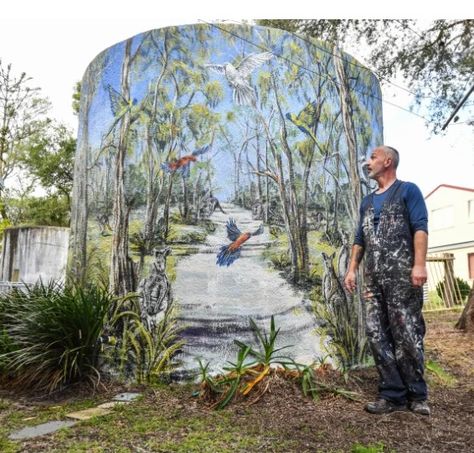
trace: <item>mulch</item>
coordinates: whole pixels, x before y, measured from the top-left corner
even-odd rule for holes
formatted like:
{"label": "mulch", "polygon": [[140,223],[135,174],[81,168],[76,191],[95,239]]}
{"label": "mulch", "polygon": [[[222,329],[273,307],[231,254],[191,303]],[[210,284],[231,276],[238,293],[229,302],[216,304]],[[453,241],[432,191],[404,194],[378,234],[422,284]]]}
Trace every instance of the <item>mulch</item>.
{"label": "mulch", "polygon": [[[347,389],[358,392],[361,401],[351,401],[340,396],[324,395],[317,401],[304,396],[298,383],[293,377],[276,372],[271,374],[268,388],[253,405],[250,398],[240,398],[221,411],[231,418],[230,423],[248,433],[270,433],[268,437],[263,436],[259,451],[274,452],[289,451],[302,452],[350,452],[355,444],[374,445],[383,442],[383,451],[410,452],[474,452],[474,335],[465,334],[454,329],[457,314],[447,314],[428,317],[428,332],[426,340],[427,357],[435,360],[456,379],[455,383],[448,386],[438,381],[434,375],[428,375],[432,415],[428,417],[405,411],[382,415],[372,415],[363,410],[365,402],[374,399],[377,387],[377,374],[374,368],[352,371],[350,381],[346,384],[340,375],[329,372],[324,378],[332,383],[337,382]],[[195,398],[188,387],[172,385],[170,390],[166,388],[152,389],[134,387],[145,392],[144,402],[151,414],[170,414],[181,418],[201,416],[204,420],[214,412],[208,398]],[[67,393],[60,394],[46,400],[34,399],[31,395],[17,398],[18,403],[51,404],[61,401],[69,401],[92,396],[87,388],[76,388]],[[102,389],[103,397],[129,389],[115,386]],[[280,445],[290,440],[294,446],[291,450],[280,449]],[[28,441],[28,447],[34,450],[34,441]]]}

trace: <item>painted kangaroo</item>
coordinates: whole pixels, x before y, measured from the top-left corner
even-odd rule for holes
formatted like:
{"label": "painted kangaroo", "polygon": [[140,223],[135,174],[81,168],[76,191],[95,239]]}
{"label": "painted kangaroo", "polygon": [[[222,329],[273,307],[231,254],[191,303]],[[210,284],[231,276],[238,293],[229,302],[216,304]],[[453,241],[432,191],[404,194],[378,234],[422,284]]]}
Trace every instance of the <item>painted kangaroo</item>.
{"label": "painted kangaroo", "polygon": [[149,276],[141,280],[139,285],[138,292],[140,298],[141,316],[142,320],[151,333],[164,317],[172,302],[171,287],[170,283],[166,274],[166,258],[171,252],[171,248],[167,247],[161,250],[156,248],[152,252],[154,259]]}

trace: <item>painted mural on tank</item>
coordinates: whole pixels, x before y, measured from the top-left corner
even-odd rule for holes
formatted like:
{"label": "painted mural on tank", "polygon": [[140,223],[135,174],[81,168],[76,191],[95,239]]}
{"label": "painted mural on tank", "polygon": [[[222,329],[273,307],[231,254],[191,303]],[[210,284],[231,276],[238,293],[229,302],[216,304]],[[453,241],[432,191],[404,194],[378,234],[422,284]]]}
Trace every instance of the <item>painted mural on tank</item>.
{"label": "painted mural on tank", "polygon": [[324,355],[324,341],[319,336],[321,310],[344,310],[358,335],[362,336],[363,315],[357,302],[344,291],[340,279],[345,273],[353,231],[358,218],[358,205],[369,186],[362,165],[369,150],[382,142],[382,114],[380,86],[374,75],[351,57],[329,44],[274,29],[252,26],[201,24],[151,30],[116,44],[98,55],[89,66],[82,81],[80,119],[75,171],[70,270],[78,279],[106,283],[117,296],[137,293],[143,322],[152,331],[172,308],[180,329],[179,367],[184,371],[196,368],[197,357],[211,363],[211,369],[218,372],[235,354],[234,338],[254,342],[249,319],[266,329],[273,315],[280,330],[279,343],[292,346],[284,352],[297,360],[311,363]]}

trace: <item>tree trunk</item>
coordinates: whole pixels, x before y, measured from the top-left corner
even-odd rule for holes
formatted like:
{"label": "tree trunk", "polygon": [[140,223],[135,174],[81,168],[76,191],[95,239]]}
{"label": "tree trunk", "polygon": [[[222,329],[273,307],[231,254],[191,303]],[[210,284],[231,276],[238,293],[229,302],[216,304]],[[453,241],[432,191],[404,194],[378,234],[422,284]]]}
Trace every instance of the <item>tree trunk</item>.
{"label": "tree trunk", "polygon": [[78,136],[79,138],[75,157],[71,212],[71,236],[70,241],[72,249],[70,253],[68,279],[82,285],[85,281],[87,265],[87,246],[88,212],[88,166],[90,149],[89,144],[89,112],[95,92],[95,68],[91,66],[86,73],[82,85],[80,117],[82,120],[79,126]]}
{"label": "tree trunk", "polygon": [[183,174],[182,179],[183,200],[183,211],[182,216],[185,223],[188,219],[189,212],[188,197],[188,189],[185,176]]}
{"label": "tree trunk", "polygon": [[455,326],[456,329],[464,330],[467,332],[474,332],[474,282],[469,294],[468,300],[465,306],[461,316],[457,322]]}
{"label": "tree trunk", "polygon": [[[301,256],[301,246],[296,209],[296,200],[294,192],[294,180],[291,175],[289,187],[286,185],[281,156],[274,146],[272,138],[264,117],[255,106],[255,110],[261,121],[264,128],[267,139],[275,164],[278,174],[278,185],[280,200],[282,207],[282,211],[289,243],[291,263],[291,272],[293,282],[298,282],[301,276],[302,265]],[[289,173],[293,172],[292,165],[291,156],[290,154],[289,169]],[[286,137],[282,131],[282,141],[288,146],[284,139]],[[285,153],[288,159],[288,149],[285,149]]]}
{"label": "tree trunk", "polygon": [[[258,131],[257,129],[256,146],[257,168],[257,170],[260,174],[262,170],[261,167],[260,143],[259,136]],[[263,196],[262,185],[260,177],[257,177],[257,194],[258,202],[259,200],[261,206],[263,206]]]}
{"label": "tree trunk", "polygon": [[167,239],[169,231],[169,224],[170,208],[172,192],[173,180],[173,175],[172,172],[169,176],[168,181],[168,187],[163,216],[164,223],[163,221],[164,229],[163,236],[165,241],[167,241]]}
{"label": "tree trunk", "polygon": [[194,219],[195,223],[199,223],[200,219],[202,204],[202,195],[200,189],[201,174],[200,172],[196,180],[193,190],[192,200],[192,204],[194,212]]}
{"label": "tree trunk", "polygon": [[[270,211],[270,191],[269,182],[268,178],[265,178],[265,200],[266,198],[264,213],[264,222],[268,224],[269,223]],[[268,142],[266,142],[265,145],[265,168],[268,168]]]}
{"label": "tree trunk", "polygon": [[[333,60],[337,77],[339,83],[338,88],[340,99],[343,127],[344,133],[346,138],[348,158],[350,186],[351,193],[348,196],[349,202],[348,206],[353,232],[356,229],[359,218],[359,208],[362,199],[362,195],[357,148],[356,133],[352,115],[353,113],[352,102],[348,80],[344,65],[344,61],[340,50],[334,45],[334,56]],[[363,304],[363,300],[360,296],[363,285],[363,276],[359,273],[358,289],[358,297],[352,296],[352,303],[356,306],[354,311],[357,318],[348,320],[357,328],[358,335],[359,349],[361,349],[366,340],[365,335],[365,310]]]}
{"label": "tree trunk", "polygon": [[275,99],[281,119],[281,142],[288,164],[288,180],[289,178],[288,190],[290,233],[294,241],[296,256],[292,257],[292,262],[294,263],[293,276],[293,281],[298,282],[302,279],[306,278],[309,272],[309,263],[307,254],[304,252],[308,249],[307,242],[307,235],[302,231],[301,216],[301,203],[299,203],[296,185],[296,182],[292,151],[288,144],[287,137],[287,133],[284,116],[281,108],[277,93],[276,82],[273,80]]}
{"label": "tree trunk", "polygon": [[155,170],[155,163],[153,155],[153,149],[151,132],[148,128],[147,133],[147,146],[146,151],[147,160],[146,164],[147,174],[146,205],[145,218],[143,231],[146,239],[150,240],[154,235],[157,222],[158,212],[158,200],[161,191],[158,182],[158,176]]}
{"label": "tree trunk", "polygon": [[[124,295],[135,290],[135,279],[133,262],[128,254],[129,212],[127,208],[125,196],[125,180],[124,167],[128,144],[128,135],[131,123],[130,110],[123,117],[121,121],[119,135],[119,141],[114,168],[114,194],[113,217],[112,256],[111,261],[110,286],[113,293],[117,295]],[[126,42],[124,59],[122,67],[121,95],[128,100],[130,96],[129,78],[130,74],[132,40],[131,39]]]}
{"label": "tree trunk", "polygon": [[340,99],[344,132],[346,137],[348,157],[350,184],[352,195],[350,205],[350,213],[353,227],[355,230],[358,220],[358,215],[361,198],[361,186],[358,162],[356,135],[352,114],[352,103],[348,81],[341,52],[338,48],[334,47],[334,64],[338,80],[338,88]]}
{"label": "tree trunk", "polygon": [[283,171],[281,158],[279,154],[274,153],[274,156],[277,168],[279,172],[279,186],[278,184],[280,198],[285,224],[285,228],[287,232],[290,250],[292,281],[297,282],[298,280],[298,261],[297,242],[294,234],[295,231],[291,217],[287,192],[288,192],[284,179],[284,175]]}
{"label": "tree trunk", "polygon": [[87,232],[88,210],[88,193],[87,189],[88,181],[88,174],[87,167],[89,151],[88,138],[88,106],[86,106],[84,115],[81,115],[82,120],[82,126],[79,131],[80,145],[76,150],[73,187],[72,196],[73,200],[71,210],[71,235],[70,242],[72,246],[69,265],[70,272],[68,278],[80,285],[84,283],[85,279],[87,262]]}
{"label": "tree trunk", "polygon": [[168,66],[169,59],[167,50],[168,34],[165,32],[164,43],[165,52],[163,58],[163,63],[161,72],[154,86],[153,109],[149,124],[147,128],[148,177],[147,194],[146,215],[144,227],[145,237],[148,239],[156,233],[156,228],[158,215],[159,199],[163,185],[163,179],[158,177],[155,167],[156,163],[153,156],[153,144],[152,131],[150,126],[156,122],[157,118],[157,113],[159,89]]}

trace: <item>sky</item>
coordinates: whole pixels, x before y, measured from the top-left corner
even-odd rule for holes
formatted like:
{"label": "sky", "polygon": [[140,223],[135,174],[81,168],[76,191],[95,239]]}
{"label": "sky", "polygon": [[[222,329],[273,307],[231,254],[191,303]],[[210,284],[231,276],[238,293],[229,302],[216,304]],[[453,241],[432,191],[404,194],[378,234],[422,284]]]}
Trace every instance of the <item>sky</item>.
{"label": "sky", "polygon": [[[4,64],[11,63],[14,73],[26,72],[32,79],[32,86],[40,87],[43,95],[49,98],[53,106],[51,116],[77,132],[77,117],[73,115],[71,106],[74,84],[81,79],[89,63],[103,50],[129,37],[151,29],[184,24],[228,20],[237,22],[259,18],[414,18],[424,19],[445,18],[474,18],[474,7],[456,6],[466,2],[451,0],[448,12],[445,5],[431,4],[428,12],[421,4],[416,11],[408,0],[401,0],[374,10],[367,0],[343,4],[333,0],[326,7],[320,2],[311,9],[307,0],[294,0],[290,2],[257,2],[253,0],[239,0],[238,5],[214,0],[187,1],[175,0],[167,3],[148,0],[88,0],[60,2],[56,0],[18,0],[3,3],[0,13],[0,58]],[[385,102],[384,107],[384,127],[385,143],[398,149],[401,156],[398,178],[415,182],[426,195],[441,183],[474,188],[474,137],[472,128],[452,123],[444,136],[431,136],[423,119]],[[388,85],[382,88],[384,100],[408,109],[411,95],[395,87]],[[364,63],[362,50],[356,48],[345,50]],[[406,86],[401,79],[396,83]]]}

